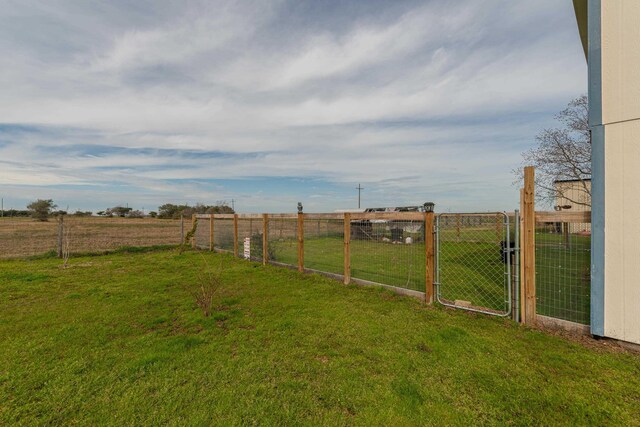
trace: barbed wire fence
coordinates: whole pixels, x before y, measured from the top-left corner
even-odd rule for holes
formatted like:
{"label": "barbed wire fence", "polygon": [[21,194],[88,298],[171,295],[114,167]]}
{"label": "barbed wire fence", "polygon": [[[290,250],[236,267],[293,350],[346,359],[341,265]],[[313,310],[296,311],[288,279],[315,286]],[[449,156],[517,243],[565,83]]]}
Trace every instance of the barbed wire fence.
{"label": "barbed wire fence", "polygon": [[0,223],[0,259],[48,255],[61,256],[63,243],[68,254],[76,254],[112,251],[127,247],[175,246],[181,242],[181,220],[146,218],[112,218],[78,217],[68,215],[63,217],[51,218],[47,221],[41,221],[28,218],[1,218]]}

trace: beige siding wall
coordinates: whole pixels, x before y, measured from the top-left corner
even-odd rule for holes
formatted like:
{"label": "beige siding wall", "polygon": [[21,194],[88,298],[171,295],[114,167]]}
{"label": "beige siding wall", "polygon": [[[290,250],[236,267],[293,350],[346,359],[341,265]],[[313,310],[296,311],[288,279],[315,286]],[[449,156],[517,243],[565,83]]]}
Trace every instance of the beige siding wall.
{"label": "beige siding wall", "polygon": [[605,300],[604,324],[606,336],[640,344],[640,1],[636,0],[602,1],[601,33],[602,37],[602,112],[605,134]]}
{"label": "beige siding wall", "polygon": [[[560,195],[556,196],[555,205],[558,206],[571,206],[570,211],[576,212],[590,211],[591,209],[590,205],[591,201],[590,193],[591,187],[590,181],[586,181],[584,185],[580,182],[573,181],[569,182],[557,182],[554,184]],[[569,233],[591,232],[591,223],[569,223]],[[589,192],[585,191],[585,187]]]}
{"label": "beige siding wall", "polygon": [[605,332],[608,336],[640,344],[640,120],[625,122],[605,126],[605,166],[606,174],[605,207]]}
{"label": "beige siding wall", "polygon": [[572,182],[558,182],[554,184],[559,193],[562,194],[556,197],[556,205],[560,206],[571,205],[570,211],[589,211],[591,210],[590,206],[591,200],[589,193],[585,190],[585,186],[589,192],[591,188],[591,183],[587,180],[584,185],[580,182],[570,181]]}
{"label": "beige siding wall", "polygon": [[640,118],[640,0],[602,0],[601,4],[602,64],[602,119],[605,124]]}

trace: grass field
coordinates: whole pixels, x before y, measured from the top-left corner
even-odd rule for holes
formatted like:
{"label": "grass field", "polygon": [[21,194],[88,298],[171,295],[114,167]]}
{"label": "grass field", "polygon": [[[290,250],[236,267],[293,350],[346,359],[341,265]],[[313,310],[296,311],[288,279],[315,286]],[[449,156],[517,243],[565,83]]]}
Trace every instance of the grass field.
{"label": "grass field", "polygon": [[[65,216],[64,223],[66,228],[65,239],[68,239],[70,251],[76,253],[114,250],[124,246],[141,246],[176,245],[180,243],[180,221],[148,218],[114,218]],[[30,218],[0,218],[0,259],[5,258],[41,255],[56,250],[58,246],[58,225],[56,217],[45,222],[37,221]],[[186,228],[191,224],[187,223]]]}
{"label": "grass field", "polygon": [[[73,258],[65,270],[58,259],[0,261],[0,425],[69,424],[162,424],[179,425],[238,424],[410,425],[475,424],[548,425],[638,425],[640,421],[640,356],[599,347],[591,348],[499,319],[460,311],[434,307],[378,289],[346,286],[322,277],[243,261],[222,254],[162,252]],[[203,318],[190,293],[206,262],[211,266],[224,265],[223,284],[212,318]]]}

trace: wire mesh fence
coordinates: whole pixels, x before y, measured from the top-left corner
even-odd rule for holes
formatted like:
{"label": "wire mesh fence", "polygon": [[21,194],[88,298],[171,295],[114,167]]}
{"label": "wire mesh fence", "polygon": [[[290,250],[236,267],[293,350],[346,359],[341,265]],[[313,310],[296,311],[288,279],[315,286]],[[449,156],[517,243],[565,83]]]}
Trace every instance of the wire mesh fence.
{"label": "wire mesh fence", "polygon": [[57,252],[63,243],[70,254],[97,252],[114,250],[124,247],[143,247],[169,245],[176,245],[180,243],[180,220],[168,220],[149,218],[113,218],[65,216],[61,227],[57,218],[52,218],[47,221],[37,221],[30,218],[0,218],[0,258],[25,257]]}
{"label": "wire mesh fence", "polygon": [[[266,214],[267,242],[266,253],[268,262],[298,267],[301,263],[304,269],[341,276],[345,274],[345,264],[349,265],[349,279],[370,282],[412,290],[424,293],[426,282],[425,268],[426,256],[424,237],[424,214],[413,213],[411,219],[397,219],[406,217],[401,214],[391,219],[370,219],[365,215],[351,220],[349,239],[345,239],[345,214],[305,214],[301,216],[293,214]],[[213,239],[217,250],[234,250],[234,238],[236,239],[235,256],[245,257],[245,249],[249,250],[250,258],[255,261],[263,261],[265,219],[263,215],[249,214],[239,214],[234,221],[233,215],[214,215],[213,226]],[[196,234],[197,247],[206,248],[207,231],[211,228],[207,226]],[[345,260],[346,240],[350,240],[349,260]],[[207,225],[210,215],[199,215],[199,221]],[[303,234],[298,236],[300,226]]]}
{"label": "wire mesh fence", "polygon": [[275,216],[268,219],[268,256],[270,261],[294,266],[298,264],[298,245],[297,222],[297,218],[293,217],[284,218]]}
{"label": "wire mesh fence", "polygon": [[219,250],[234,252],[234,223],[233,216],[231,215],[223,218],[215,218],[214,223],[214,248]]}
{"label": "wire mesh fence", "polygon": [[238,228],[237,235],[238,240],[237,245],[237,257],[244,257],[256,261],[262,261],[263,257],[263,228],[264,222],[263,218],[251,216],[247,218],[237,218],[237,225]]}
{"label": "wire mesh fence", "polygon": [[310,269],[337,274],[343,274],[344,270],[344,219],[337,219],[315,218],[305,218],[304,225],[304,259],[305,267]]}
{"label": "wire mesh fence", "polygon": [[[194,244],[198,249],[209,250],[211,243],[210,238],[211,218],[197,218],[197,224],[194,236]],[[185,233],[191,229],[193,223],[191,217],[187,222],[185,228],[187,229]]]}
{"label": "wire mesh fence", "polygon": [[412,220],[377,220],[351,220],[350,250],[351,256],[351,277],[423,292],[425,288],[425,266],[424,221]]}
{"label": "wire mesh fence", "polygon": [[514,271],[512,258],[509,254],[512,247],[513,229],[510,225],[509,216],[503,213],[493,213],[489,214],[442,214],[437,217],[437,248],[438,252],[437,273],[437,298],[443,304],[494,314],[507,315],[511,310],[511,275]]}
{"label": "wire mesh fence", "polygon": [[569,321],[584,324],[590,324],[590,270],[591,248],[591,224],[587,222],[536,222],[536,229],[535,265],[536,273],[536,310],[538,314]]}

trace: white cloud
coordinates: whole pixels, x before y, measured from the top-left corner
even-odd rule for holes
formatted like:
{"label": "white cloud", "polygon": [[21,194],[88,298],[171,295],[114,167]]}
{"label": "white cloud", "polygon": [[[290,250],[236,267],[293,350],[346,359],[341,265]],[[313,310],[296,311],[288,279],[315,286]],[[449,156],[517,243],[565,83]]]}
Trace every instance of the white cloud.
{"label": "white cloud", "polygon": [[[505,207],[514,197],[509,171],[518,164],[519,154],[535,135],[568,100],[586,90],[586,70],[570,5],[558,2],[462,1],[455,3],[434,0],[415,6],[398,1],[398,14],[361,14],[337,24],[340,6],[325,10],[322,16],[293,16],[305,12],[281,2],[190,2],[183,6],[162,2],[52,7],[45,1],[29,8],[18,2],[0,11],[0,162],[0,184],[14,186],[135,184],[131,191],[156,193],[165,198],[183,194],[185,189],[167,181],[256,177],[314,177],[339,186],[361,181],[386,192],[384,197],[408,197],[415,192],[435,192],[452,207],[465,206],[467,196],[487,188],[497,209]],[[45,149],[72,145],[124,147],[94,155],[72,155]],[[35,126],[39,132],[11,133],[3,130],[2,123]],[[185,156],[180,150],[220,151],[238,156]],[[255,207],[276,205],[270,195],[250,197]],[[315,203],[337,203],[330,192],[316,191]],[[187,193],[214,196],[194,182]],[[313,28],[295,23],[313,21]],[[155,149],[178,149],[174,153]]]}

